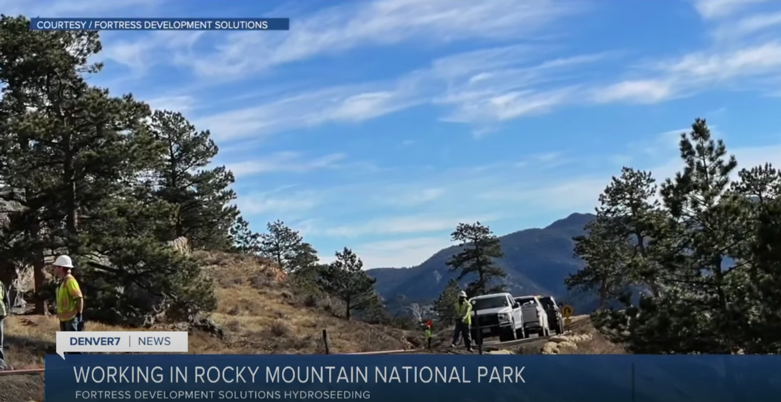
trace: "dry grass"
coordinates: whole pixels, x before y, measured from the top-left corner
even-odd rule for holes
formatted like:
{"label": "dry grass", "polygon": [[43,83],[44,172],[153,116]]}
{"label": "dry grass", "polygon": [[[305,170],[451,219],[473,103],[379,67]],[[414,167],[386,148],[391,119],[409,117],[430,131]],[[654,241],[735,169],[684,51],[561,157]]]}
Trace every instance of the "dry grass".
{"label": "dry grass", "polygon": [[[203,333],[192,333],[189,338],[189,354],[324,354],[323,329],[327,330],[330,353],[344,353],[404,349],[414,347],[408,340],[415,338],[406,331],[338,318],[342,310],[341,304],[330,299],[318,300],[297,293],[295,287],[289,284],[285,275],[262,260],[229,254],[196,252],[195,255],[203,260],[207,272],[215,281],[219,308],[210,317],[226,331],[226,337],[222,339]],[[13,316],[5,320],[5,349],[7,362],[17,368],[36,368],[42,366],[42,355],[54,353],[56,332],[59,324],[56,318],[41,316]],[[26,402],[40,400],[42,381],[38,376],[0,376],[0,402]],[[130,329],[93,322],[87,322],[88,331],[121,331]],[[166,328],[151,328],[161,330]]]}
{"label": "dry grass", "polygon": [[[226,331],[226,338],[222,339],[203,333],[193,333],[190,337],[190,353],[245,354],[302,354],[325,353],[322,330],[328,331],[330,353],[346,353],[410,348],[409,334],[402,330],[347,320],[334,315],[340,311],[340,304],[329,300],[320,300],[315,303],[304,295],[297,294],[294,287],[287,283],[285,275],[259,259],[219,253],[196,253],[204,262],[208,274],[214,279],[217,286],[218,308],[210,317]],[[6,351],[8,362],[16,367],[26,367],[40,365],[42,355],[53,352],[55,333],[59,327],[56,318],[40,316],[17,316],[6,319]],[[88,321],[88,331],[120,331],[128,329]]]}

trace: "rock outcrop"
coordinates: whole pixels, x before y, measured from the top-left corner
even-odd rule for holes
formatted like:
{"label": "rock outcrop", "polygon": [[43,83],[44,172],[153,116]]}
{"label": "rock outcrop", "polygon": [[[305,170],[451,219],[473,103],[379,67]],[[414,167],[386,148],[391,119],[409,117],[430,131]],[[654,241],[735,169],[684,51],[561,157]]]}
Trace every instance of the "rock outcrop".
{"label": "rock outcrop", "polygon": [[592,334],[580,334],[566,333],[564,334],[550,337],[547,342],[543,345],[542,354],[558,354],[564,351],[570,351],[577,350],[579,342],[580,343],[592,340]]}

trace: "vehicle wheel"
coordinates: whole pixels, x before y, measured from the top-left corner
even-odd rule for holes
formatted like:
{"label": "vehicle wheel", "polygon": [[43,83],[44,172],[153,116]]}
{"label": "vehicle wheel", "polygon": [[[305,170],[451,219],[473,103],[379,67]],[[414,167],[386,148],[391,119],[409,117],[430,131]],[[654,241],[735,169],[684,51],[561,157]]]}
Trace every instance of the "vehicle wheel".
{"label": "vehicle wheel", "polygon": [[524,328],[520,328],[516,330],[516,338],[518,339],[522,339],[526,338],[526,334],[525,333]]}
{"label": "vehicle wheel", "polygon": [[500,342],[506,342],[516,340],[516,333],[512,326],[500,332]]}
{"label": "vehicle wheel", "polygon": [[543,337],[545,336],[545,332],[544,328],[542,328],[537,332],[539,333],[537,333],[539,337]]}

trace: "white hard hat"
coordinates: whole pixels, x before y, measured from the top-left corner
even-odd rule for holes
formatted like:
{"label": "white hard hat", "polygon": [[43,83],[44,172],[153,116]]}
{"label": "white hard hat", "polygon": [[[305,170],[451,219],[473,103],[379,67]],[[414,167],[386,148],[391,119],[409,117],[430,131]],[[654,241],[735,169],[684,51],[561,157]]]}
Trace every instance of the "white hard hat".
{"label": "white hard hat", "polygon": [[467,295],[465,291],[461,291],[459,294],[459,298],[460,297],[466,298],[467,296]]}
{"label": "white hard hat", "polygon": [[66,255],[61,255],[56,258],[52,265],[65,268],[74,268],[70,257]]}

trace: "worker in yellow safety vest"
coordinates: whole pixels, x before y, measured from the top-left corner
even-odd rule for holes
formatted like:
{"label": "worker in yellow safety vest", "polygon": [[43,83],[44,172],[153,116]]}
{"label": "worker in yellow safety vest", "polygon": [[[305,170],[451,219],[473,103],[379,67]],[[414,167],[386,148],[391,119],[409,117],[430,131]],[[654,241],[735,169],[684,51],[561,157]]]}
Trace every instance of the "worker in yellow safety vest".
{"label": "worker in yellow safety vest", "polygon": [[57,257],[53,264],[56,276],[60,279],[60,283],[57,289],[56,300],[57,313],[60,323],[60,331],[83,331],[83,321],[84,299],[78,282],[72,274],[74,267],[71,258],[65,254]]}
{"label": "worker in yellow safety vest", "polygon": [[455,305],[455,326],[452,345],[451,343],[451,348],[455,348],[458,342],[459,336],[460,334],[462,336],[467,350],[471,352],[471,331],[470,333],[472,307],[471,303],[467,300],[467,296],[466,292],[462,291],[459,294],[458,300]]}

